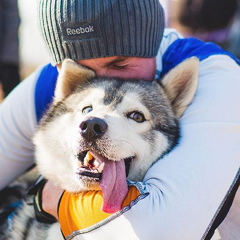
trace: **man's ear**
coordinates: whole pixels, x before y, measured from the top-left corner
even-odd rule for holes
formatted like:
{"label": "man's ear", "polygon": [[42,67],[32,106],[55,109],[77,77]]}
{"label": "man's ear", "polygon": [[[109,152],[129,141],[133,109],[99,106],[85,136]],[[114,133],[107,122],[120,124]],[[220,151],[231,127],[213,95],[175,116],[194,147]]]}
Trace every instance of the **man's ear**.
{"label": "man's ear", "polygon": [[180,118],[183,113],[187,107],[191,102],[195,94],[197,87],[198,83],[199,67],[199,61],[195,56],[184,61],[171,70],[161,81],[160,83],[164,89],[169,99],[173,109],[177,117]]}
{"label": "man's ear", "polygon": [[95,72],[82,66],[70,59],[65,59],[62,64],[62,65],[59,69],[59,74],[55,90],[54,97],[55,95],[54,101],[56,102],[60,101],[68,96],[75,91],[77,87],[81,85],[81,83],[92,79],[95,77]]}

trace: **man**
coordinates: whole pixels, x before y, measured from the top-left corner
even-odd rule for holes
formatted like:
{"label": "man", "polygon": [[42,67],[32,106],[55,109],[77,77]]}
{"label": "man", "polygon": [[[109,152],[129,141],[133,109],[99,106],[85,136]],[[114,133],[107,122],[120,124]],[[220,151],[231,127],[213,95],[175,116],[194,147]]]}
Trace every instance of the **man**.
{"label": "man", "polygon": [[[59,219],[64,236],[68,239],[79,239],[83,236],[87,239],[189,239],[210,239],[215,229],[222,220],[230,206],[239,182],[239,172],[240,114],[235,105],[240,100],[239,91],[240,84],[238,77],[240,72],[239,61],[213,44],[207,44],[195,39],[183,39],[173,30],[164,30],[164,19],[163,10],[158,0],[94,0],[90,1],[80,0],[69,1],[59,0],[39,0],[39,14],[42,33],[54,61],[60,70],[62,61],[66,58],[71,58],[80,64],[94,70],[98,76],[128,78],[152,80],[163,75],[186,58],[196,55],[200,60],[200,81],[196,97],[181,119],[182,135],[180,145],[148,171],[143,182],[136,183],[136,187],[132,189],[134,197],[130,200],[126,207],[116,214],[108,216],[101,221],[81,227],[89,219],[94,219],[94,214],[98,216],[100,212],[90,211],[86,219],[81,218],[82,205],[78,201],[78,196],[65,194],[49,182],[43,187],[41,209],[57,218],[57,205],[59,201]],[[33,148],[31,141],[36,125],[52,98],[58,73],[55,67],[49,65],[38,70],[21,84],[4,102],[0,109],[0,159],[2,168],[0,170],[1,189],[33,164]],[[90,195],[94,207],[95,199]]]}

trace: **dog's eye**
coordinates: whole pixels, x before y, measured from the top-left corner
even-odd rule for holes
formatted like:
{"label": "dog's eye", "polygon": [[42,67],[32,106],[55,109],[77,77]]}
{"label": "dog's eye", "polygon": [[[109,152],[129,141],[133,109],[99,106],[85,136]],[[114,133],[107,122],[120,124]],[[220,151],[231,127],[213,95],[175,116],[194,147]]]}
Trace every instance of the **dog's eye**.
{"label": "dog's eye", "polygon": [[88,106],[84,108],[82,110],[83,115],[84,114],[86,114],[92,111],[94,109],[90,106]]}
{"label": "dog's eye", "polygon": [[128,114],[127,113],[127,117],[134,120],[135,121],[139,123],[146,121],[145,116],[141,113],[137,111],[133,112],[132,112]]}

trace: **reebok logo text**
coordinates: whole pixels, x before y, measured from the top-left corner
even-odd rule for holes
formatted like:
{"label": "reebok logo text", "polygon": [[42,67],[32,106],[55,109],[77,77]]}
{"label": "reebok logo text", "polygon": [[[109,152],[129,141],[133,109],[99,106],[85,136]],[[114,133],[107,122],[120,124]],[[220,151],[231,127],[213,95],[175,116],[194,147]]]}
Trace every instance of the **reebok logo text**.
{"label": "reebok logo text", "polygon": [[63,34],[63,39],[66,41],[77,41],[93,39],[94,38],[95,39],[99,38],[100,34],[99,24],[97,22],[93,21],[89,22],[83,22],[72,24],[64,23],[61,25]]}
{"label": "reebok logo text", "polygon": [[67,28],[66,31],[68,36],[77,35],[83,34],[86,33],[90,33],[94,32],[94,27],[93,25],[89,25],[89,26],[82,28],[84,27],[74,28]]}

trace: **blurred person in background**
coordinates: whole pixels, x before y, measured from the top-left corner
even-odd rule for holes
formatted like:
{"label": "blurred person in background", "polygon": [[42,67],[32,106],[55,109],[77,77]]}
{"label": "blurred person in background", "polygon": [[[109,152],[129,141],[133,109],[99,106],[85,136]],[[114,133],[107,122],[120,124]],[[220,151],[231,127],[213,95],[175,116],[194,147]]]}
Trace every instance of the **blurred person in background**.
{"label": "blurred person in background", "polygon": [[234,18],[234,20],[230,30],[229,37],[228,41],[227,50],[233,53],[240,59],[240,0],[238,3],[238,8]]}
{"label": "blurred person in background", "polygon": [[180,23],[181,27],[181,32],[186,36],[191,36],[196,37],[204,41],[209,42],[214,42],[221,46],[223,49],[231,51],[234,54],[239,58],[240,56],[240,44],[237,48],[235,44],[239,41],[240,35],[240,28],[235,27],[236,23],[239,27],[239,14],[237,14],[238,4],[237,0],[179,0],[179,8],[176,15],[176,20]]}
{"label": "blurred person in background", "polygon": [[[16,85],[20,82],[19,65],[19,44],[18,31],[20,23],[20,19],[18,9],[18,4],[17,0],[1,0],[0,3],[0,82],[5,96],[7,96]],[[0,94],[1,96],[2,92],[0,88],[1,93]]]}

